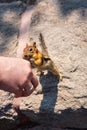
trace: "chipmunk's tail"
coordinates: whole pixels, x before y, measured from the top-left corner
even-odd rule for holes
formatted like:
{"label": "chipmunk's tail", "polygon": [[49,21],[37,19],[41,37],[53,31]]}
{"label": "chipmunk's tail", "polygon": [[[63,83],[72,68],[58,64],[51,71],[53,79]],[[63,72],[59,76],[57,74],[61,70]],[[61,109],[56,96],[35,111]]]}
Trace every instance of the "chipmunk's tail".
{"label": "chipmunk's tail", "polygon": [[48,50],[47,52],[47,47],[45,43],[44,38],[41,32],[39,36],[39,37],[41,49],[42,49],[42,53],[46,56],[49,57]]}

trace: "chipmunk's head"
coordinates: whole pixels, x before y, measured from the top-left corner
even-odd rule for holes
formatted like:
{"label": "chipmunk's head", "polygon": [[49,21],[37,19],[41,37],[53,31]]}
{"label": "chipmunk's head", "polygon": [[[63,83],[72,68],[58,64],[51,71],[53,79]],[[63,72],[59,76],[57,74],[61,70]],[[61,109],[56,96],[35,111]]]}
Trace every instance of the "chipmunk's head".
{"label": "chipmunk's head", "polygon": [[38,49],[36,47],[36,42],[34,42],[32,46],[31,46],[27,44],[26,45],[26,46],[23,51],[23,58],[27,60],[30,60],[33,56],[34,54],[38,52]]}

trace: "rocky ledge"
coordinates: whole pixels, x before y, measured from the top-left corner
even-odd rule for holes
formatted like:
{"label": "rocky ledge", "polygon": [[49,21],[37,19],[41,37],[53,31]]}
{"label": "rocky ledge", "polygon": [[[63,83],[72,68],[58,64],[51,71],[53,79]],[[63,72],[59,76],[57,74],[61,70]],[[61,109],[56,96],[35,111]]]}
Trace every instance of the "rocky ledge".
{"label": "rocky ledge", "polygon": [[[63,81],[59,82],[58,81],[57,77],[50,73],[44,75],[40,77],[38,77],[39,81],[39,85],[36,90],[30,97],[24,98],[22,102],[20,107],[22,112],[29,117],[30,117],[33,122],[37,122],[39,126],[30,129],[35,130],[42,130],[40,129],[46,130],[50,129],[54,130],[58,129],[87,129],[87,1],[85,0],[37,0],[36,10],[33,14],[32,18],[31,27],[29,31],[30,34],[29,37],[36,41],[39,48],[40,44],[38,38],[40,32],[43,34],[48,51],[50,56],[54,62],[61,72],[63,77]],[[18,33],[20,21],[20,14],[23,13],[26,7],[22,2],[13,2],[11,3],[0,3],[0,54],[6,56],[16,56],[16,52],[18,43]],[[15,128],[16,124],[18,123],[17,116],[13,109],[12,110],[12,105],[13,95],[5,92],[1,91],[0,100],[0,129]],[[29,129],[28,125],[27,128],[19,128],[22,129]]]}

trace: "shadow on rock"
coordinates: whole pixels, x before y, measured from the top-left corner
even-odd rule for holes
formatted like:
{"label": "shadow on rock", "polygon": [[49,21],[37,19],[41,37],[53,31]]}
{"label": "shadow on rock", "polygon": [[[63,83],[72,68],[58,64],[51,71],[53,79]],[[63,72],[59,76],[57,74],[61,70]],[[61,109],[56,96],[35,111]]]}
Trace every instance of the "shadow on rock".
{"label": "shadow on rock", "polygon": [[73,11],[78,10],[80,10],[80,15],[83,17],[87,17],[87,11],[84,9],[87,9],[87,1],[85,0],[75,0],[77,1],[73,0],[58,0],[58,5],[60,5],[60,9],[62,14],[64,15],[62,16],[67,16],[69,14]]}
{"label": "shadow on rock", "polygon": [[25,9],[25,8],[21,2],[15,2],[11,3],[8,3],[10,4],[6,3],[0,4],[0,54],[6,50],[7,50],[10,43],[11,43],[12,39],[13,38],[18,36],[19,24],[20,15]]}
{"label": "shadow on rock", "polygon": [[50,112],[52,112],[53,114],[55,106],[58,94],[58,85],[59,81],[56,75],[54,75],[50,72],[48,72],[48,74],[40,76],[39,82],[40,81],[42,87],[43,99],[41,102],[40,109],[39,107],[40,111],[40,112],[44,111],[42,112],[47,111],[47,113]]}

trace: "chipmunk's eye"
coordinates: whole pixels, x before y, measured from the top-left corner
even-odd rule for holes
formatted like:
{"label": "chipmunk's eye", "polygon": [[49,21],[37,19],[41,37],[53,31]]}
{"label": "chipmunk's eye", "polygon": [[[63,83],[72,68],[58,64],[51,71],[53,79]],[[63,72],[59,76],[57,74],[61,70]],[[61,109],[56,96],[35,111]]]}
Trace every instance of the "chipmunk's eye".
{"label": "chipmunk's eye", "polygon": [[29,51],[32,52],[33,50],[33,48],[29,48]]}

